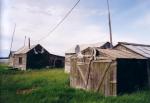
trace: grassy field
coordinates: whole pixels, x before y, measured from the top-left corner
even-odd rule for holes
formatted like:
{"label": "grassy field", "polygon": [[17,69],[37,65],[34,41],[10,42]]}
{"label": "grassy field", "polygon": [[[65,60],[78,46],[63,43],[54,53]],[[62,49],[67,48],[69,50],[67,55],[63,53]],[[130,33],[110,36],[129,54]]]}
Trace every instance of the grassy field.
{"label": "grassy field", "polygon": [[17,71],[9,70],[4,66],[1,65],[0,68],[0,103],[150,103],[150,90],[141,91],[131,94],[126,94],[121,96],[113,97],[105,97],[97,93],[88,92],[81,90],[77,90],[69,87],[69,76],[63,72],[63,69],[53,69],[49,70],[43,69],[45,70],[23,71]]}

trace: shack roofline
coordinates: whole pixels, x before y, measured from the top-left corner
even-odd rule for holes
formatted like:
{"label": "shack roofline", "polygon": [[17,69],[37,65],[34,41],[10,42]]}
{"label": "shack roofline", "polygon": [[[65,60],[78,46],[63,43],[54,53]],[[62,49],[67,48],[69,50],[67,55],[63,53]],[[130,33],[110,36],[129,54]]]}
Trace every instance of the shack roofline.
{"label": "shack roofline", "polygon": [[101,54],[98,55],[102,55],[97,57],[100,59],[104,59],[105,56],[105,59],[113,59],[111,60],[120,59],[146,59],[146,58],[140,55],[130,52],[123,51],[121,50],[113,49],[107,48],[109,49],[102,49],[98,47],[88,47],[88,48],[80,52],[83,53],[87,51],[91,48],[93,48]]}
{"label": "shack roofline", "polygon": [[[25,46],[27,47],[23,47],[19,49],[18,51],[12,53],[16,55],[21,54],[26,54],[36,47],[37,46],[39,45],[40,46],[47,52],[51,55],[59,57],[64,58],[64,56],[56,55],[57,54],[52,54],[43,47],[42,45],[38,44],[36,45],[32,45],[29,50],[29,47]],[[21,52],[21,49],[26,49],[28,49],[23,52]],[[19,50],[20,50],[20,51],[19,52]],[[24,50],[22,50],[22,51],[23,51]],[[17,54],[17,52],[18,52],[18,53]]]}
{"label": "shack roofline", "polygon": [[137,54],[146,58],[150,58],[150,57],[147,57],[142,54],[135,51],[125,46],[126,45],[139,46],[150,47],[150,45],[141,44],[133,43],[122,42],[118,42],[118,44],[112,48],[114,48],[114,49],[118,46],[120,45],[129,50]]}
{"label": "shack roofline", "polygon": [[150,47],[150,45],[142,44],[132,43],[122,42],[118,42],[118,44],[116,46],[120,44],[128,45],[141,46],[145,46]]}
{"label": "shack roofline", "polygon": [[114,60],[117,59],[147,59],[145,57],[138,55],[136,55],[136,54],[123,51],[119,50],[111,49],[101,49],[97,48],[96,50],[97,50],[101,53],[105,55],[107,56],[105,57],[107,57]]}
{"label": "shack roofline", "polygon": [[16,51],[14,52],[12,53],[16,55],[17,54],[26,54],[27,53],[35,47],[39,45],[42,46],[39,44],[35,45],[30,46],[30,49],[28,46],[22,47]]}
{"label": "shack roofline", "polygon": [[[111,43],[107,41],[105,42],[100,42],[89,44],[81,44],[79,45],[80,49],[80,51],[81,51],[88,48],[89,47],[101,47],[108,43]],[[76,54],[75,51],[75,49],[77,45],[74,45],[73,47],[66,51],[65,50],[65,54],[70,54],[68,55]]]}

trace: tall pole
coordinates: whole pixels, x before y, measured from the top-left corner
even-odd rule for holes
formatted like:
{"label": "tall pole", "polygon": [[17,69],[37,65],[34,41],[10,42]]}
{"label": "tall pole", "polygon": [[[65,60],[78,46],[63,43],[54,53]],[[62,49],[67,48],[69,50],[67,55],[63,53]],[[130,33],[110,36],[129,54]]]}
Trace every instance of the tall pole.
{"label": "tall pole", "polygon": [[28,46],[30,50],[30,38],[28,38]]}
{"label": "tall pole", "polygon": [[25,47],[26,41],[26,37],[25,35],[24,43],[24,47]]}
{"label": "tall pole", "polygon": [[10,51],[11,53],[13,41],[15,33],[16,25],[17,24],[15,24],[12,36],[11,40]]}
{"label": "tall pole", "polygon": [[109,0],[107,0],[108,13],[109,26],[109,31],[110,37],[111,49],[113,44],[112,41],[113,43],[112,38],[112,34],[111,21],[110,11],[109,4]]}

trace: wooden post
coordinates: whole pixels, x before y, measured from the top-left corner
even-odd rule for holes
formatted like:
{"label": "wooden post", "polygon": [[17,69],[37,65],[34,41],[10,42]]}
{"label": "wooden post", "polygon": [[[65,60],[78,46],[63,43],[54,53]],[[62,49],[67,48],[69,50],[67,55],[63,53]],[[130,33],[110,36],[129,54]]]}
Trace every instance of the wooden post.
{"label": "wooden post", "polygon": [[108,13],[109,28],[110,38],[111,47],[110,47],[111,49],[113,44],[112,41],[112,34],[111,21],[110,10],[109,5],[109,1],[107,0]]}
{"label": "wooden post", "polygon": [[30,38],[28,38],[28,44],[30,50]]}
{"label": "wooden post", "polygon": [[150,89],[150,59],[147,59],[146,63],[147,61],[147,67],[148,79],[148,86]]}

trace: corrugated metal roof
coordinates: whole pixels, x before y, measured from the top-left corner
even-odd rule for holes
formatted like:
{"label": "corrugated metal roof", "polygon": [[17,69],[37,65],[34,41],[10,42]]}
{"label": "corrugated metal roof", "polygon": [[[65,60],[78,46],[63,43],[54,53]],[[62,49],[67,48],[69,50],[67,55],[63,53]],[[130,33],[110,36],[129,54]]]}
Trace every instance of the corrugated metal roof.
{"label": "corrugated metal roof", "polygon": [[150,58],[150,45],[139,44],[131,43],[119,42],[119,44],[124,46],[129,49],[145,57]]}
{"label": "corrugated metal roof", "polygon": [[[97,42],[99,43],[91,44],[83,44],[79,45],[80,49],[80,51],[81,51],[89,47],[101,47],[105,45],[105,44],[109,42]],[[75,53],[75,50],[76,46],[75,46],[70,49],[65,52],[67,53]]]}
{"label": "corrugated metal roof", "polygon": [[126,58],[133,59],[146,59],[144,57],[134,53],[131,53],[119,50],[111,49],[97,49],[99,52],[104,54],[108,57],[114,59],[121,58],[125,58],[128,59]]}
{"label": "corrugated metal roof", "polygon": [[30,48],[30,50],[28,46],[23,47],[16,51],[14,54],[24,54],[31,50],[32,49],[38,45],[32,45]]}

